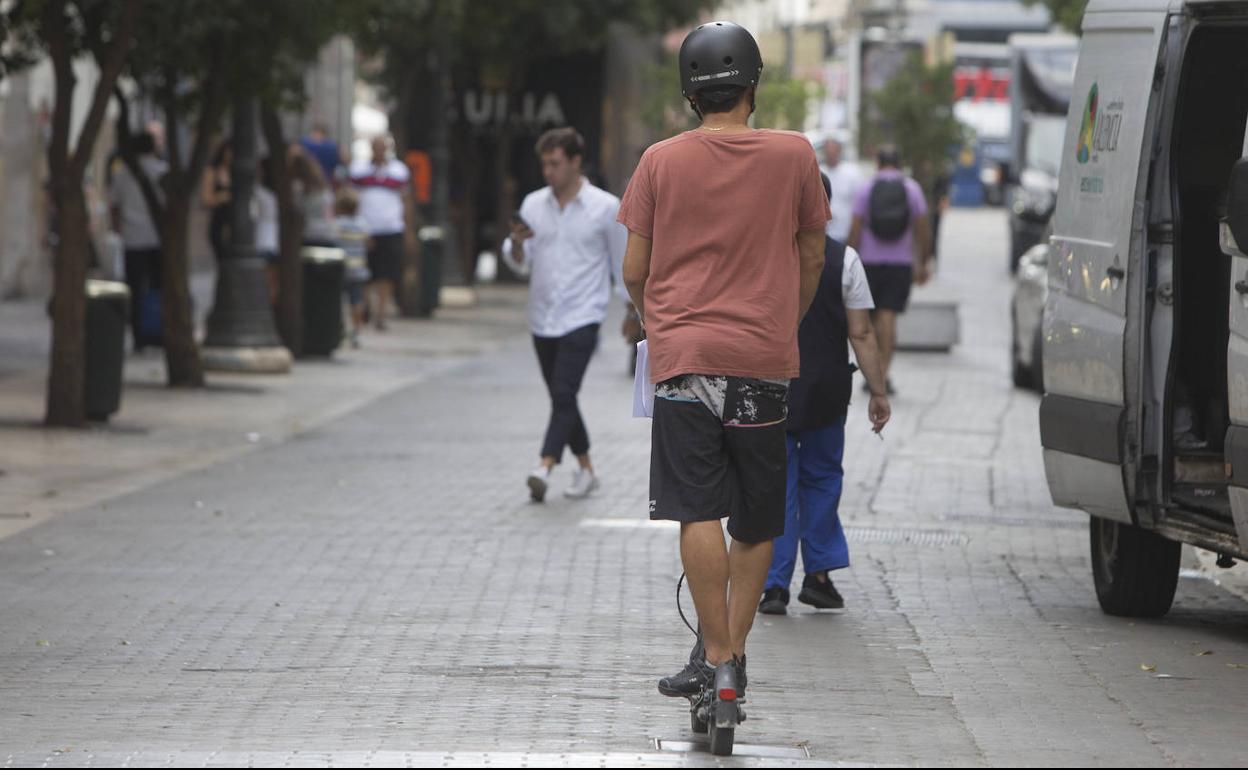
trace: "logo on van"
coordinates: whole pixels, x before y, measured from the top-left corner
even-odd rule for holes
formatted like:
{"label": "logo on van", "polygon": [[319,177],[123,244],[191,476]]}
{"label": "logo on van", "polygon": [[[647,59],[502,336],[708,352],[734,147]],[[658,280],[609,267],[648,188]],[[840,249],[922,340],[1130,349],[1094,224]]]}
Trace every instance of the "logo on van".
{"label": "logo on van", "polygon": [[1097,161],[1102,153],[1113,153],[1118,149],[1119,137],[1122,126],[1124,106],[1122,100],[1114,100],[1102,107],[1098,84],[1094,83],[1091,87],[1083,113],[1076,152],[1077,161],[1081,164]]}
{"label": "logo on van", "polygon": [[1097,113],[1099,101],[1098,85],[1094,83],[1091,87],[1083,113],[1076,154],[1077,160],[1080,164],[1086,164],[1091,159],[1092,149],[1095,133]]}

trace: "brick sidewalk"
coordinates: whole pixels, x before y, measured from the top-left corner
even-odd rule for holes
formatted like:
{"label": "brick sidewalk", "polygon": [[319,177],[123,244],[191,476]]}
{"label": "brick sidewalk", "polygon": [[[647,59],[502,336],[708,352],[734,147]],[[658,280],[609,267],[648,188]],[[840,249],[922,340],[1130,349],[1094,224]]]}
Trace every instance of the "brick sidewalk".
{"label": "brick sidewalk", "polygon": [[[51,521],[0,542],[0,758],[12,765],[173,764],[709,764],[710,756],[658,753],[652,741],[689,739],[684,702],[658,697],[653,680],[681,665],[690,641],[672,602],[679,565],[674,529],[645,523],[649,424],[628,418],[631,386],[624,372],[624,349],[608,323],[602,351],[591,367],[583,400],[604,488],[587,502],[566,502],[559,493],[571,474],[561,470],[547,505],[528,504],[523,479],[535,459],[546,409],[531,346],[520,330],[489,351],[294,438]],[[896,419],[882,443],[870,435],[859,403],[850,421],[844,505],[855,564],[837,578],[850,608],[842,615],[793,610],[789,617],[760,621],[752,638],[750,720],[738,731],[739,742],[809,752],[817,762],[947,765],[1242,765],[1247,719],[1248,666],[1248,606],[1206,579],[1183,579],[1175,611],[1163,621],[1130,622],[1101,615],[1091,588],[1084,516],[1050,508],[1039,458],[1035,396],[1010,389],[1006,370],[1005,277],[977,265],[1000,265],[994,244],[1005,237],[999,212],[951,214],[946,231],[985,253],[949,254],[941,280],[963,286],[963,345],[948,356],[908,355],[898,363]],[[774,763],[746,756],[725,764]]]}

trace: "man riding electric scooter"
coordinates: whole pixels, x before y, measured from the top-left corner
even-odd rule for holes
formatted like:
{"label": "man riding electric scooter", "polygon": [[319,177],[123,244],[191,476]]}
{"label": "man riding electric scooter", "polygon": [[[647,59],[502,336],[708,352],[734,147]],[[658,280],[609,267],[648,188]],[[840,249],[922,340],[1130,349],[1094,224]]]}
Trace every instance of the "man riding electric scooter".
{"label": "man riding electric scooter", "polygon": [[[645,325],[655,394],[650,482],[651,518],[681,522],[680,548],[702,634],[702,644],[683,672],[659,681],[660,692],[693,700],[695,727],[710,722],[713,752],[728,754],[746,685],[746,642],[772,558],[772,540],[783,533],[785,520],[787,395],[789,380],[799,375],[798,325],[814,297],[824,263],[824,235],[829,209],[813,147],[801,133],[749,128],[763,62],[756,42],[749,32],[732,22],[709,22],[689,33],[681,48],[679,62],[682,92],[701,121],[699,127],[650,147],[642,157],[621,204],[619,219],[630,231],[624,264],[624,281]],[[731,546],[726,545],[720,520],[727,517]]]}

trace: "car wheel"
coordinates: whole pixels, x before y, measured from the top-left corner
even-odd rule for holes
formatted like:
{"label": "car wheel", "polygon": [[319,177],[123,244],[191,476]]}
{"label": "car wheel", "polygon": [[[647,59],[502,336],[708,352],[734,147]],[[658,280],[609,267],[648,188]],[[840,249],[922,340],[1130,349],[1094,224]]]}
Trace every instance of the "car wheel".
{"label": "car wheel", "polygon": [[1090,520],[1090,540],[1093,575],[1098,600],[1103,611],[1111,615],[1129,617],[1159,617],[1167,613],[1172,605],[1177,586],[1180,564],[1181,544],[1134,525],[1125,524],[1093,516]]}
{"label": "car wheel", "polygon": [[1010,362],[1012,374],[1012,380],[1015,387],[1020,388],[1031,388],[1033,383],[1032,374],[1020,361],[1017,324],[1011,310],[1011,331]]}

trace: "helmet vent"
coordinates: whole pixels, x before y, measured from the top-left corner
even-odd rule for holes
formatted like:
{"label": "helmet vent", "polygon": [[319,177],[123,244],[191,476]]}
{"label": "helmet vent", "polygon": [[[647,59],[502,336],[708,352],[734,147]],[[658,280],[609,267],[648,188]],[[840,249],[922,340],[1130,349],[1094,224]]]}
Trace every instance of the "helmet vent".
{"label": "helmet vent", "polygon": [[733,59],[731,56],[725,56],[723,60],[724,64],[730,66],[732,65]]}
{"label": "helmet vent", "polygon": [[690,68],[695,71],[699,68],[697,63],[696,61],[692,61],[691,63],[690,61]]}

